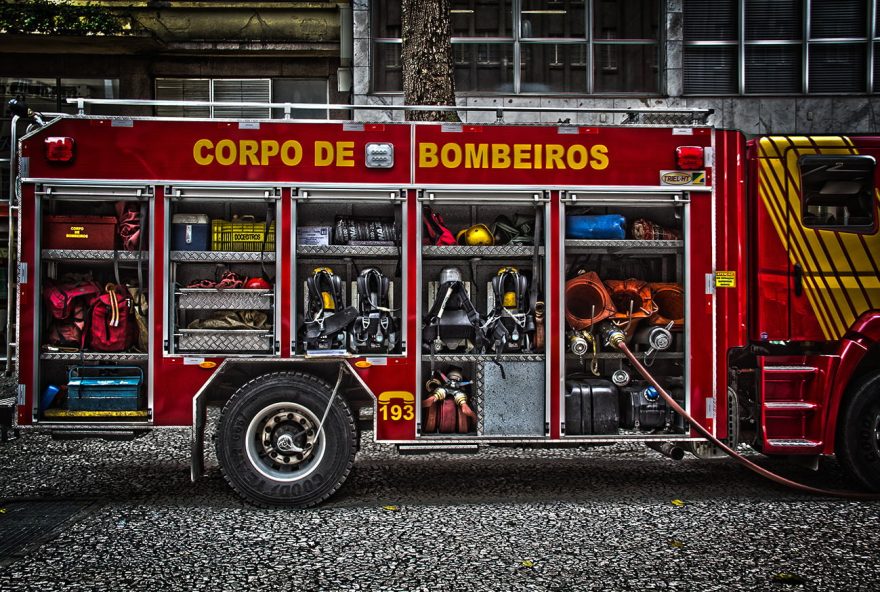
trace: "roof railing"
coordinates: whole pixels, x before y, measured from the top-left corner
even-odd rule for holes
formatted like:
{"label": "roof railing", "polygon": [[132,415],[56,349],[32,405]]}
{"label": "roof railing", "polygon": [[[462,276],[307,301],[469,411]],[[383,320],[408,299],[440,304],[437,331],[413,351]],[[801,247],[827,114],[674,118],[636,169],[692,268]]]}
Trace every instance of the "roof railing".
{"label": "roof railing", "polygon": [[396,111],[409,112],[430,111],[453,112],[494,112],[497,124],[504,122],[504,113],[572,113],[621,114],[625,116],[621,124],[683,125],[689,122],[694,125],[707,125],[710,116],[714,113],[714,109],[687,108],[602,108],[576,107],[500,107],[496,105],[477,106],[411,105],[370,105],[258,102],[177,101],[167,100],[70,98],[66,100],[70,104],[76,104],[79,115],[85,115],[85,105],[107,105],[141,107],[178,107],[245,108],[278,109],[283,111],[283,119],[291,119],[292,112],[296,110],[305,110]]}

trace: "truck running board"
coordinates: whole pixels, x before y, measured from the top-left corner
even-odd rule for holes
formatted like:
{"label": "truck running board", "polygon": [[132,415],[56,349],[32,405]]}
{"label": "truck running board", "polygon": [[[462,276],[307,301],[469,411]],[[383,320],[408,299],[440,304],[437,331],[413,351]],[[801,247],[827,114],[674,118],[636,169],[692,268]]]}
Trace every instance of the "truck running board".
{"label": "truck running board", "polygon": [[398,453],[402,455],[416,455],[440,452],[454,454],[474,454],[479,452],[479,445],[475,444],[406,444],[397,446]]}
{"label": "truck running board", "polygon": [[130,441],[146,434],[148,430],[133,430],[129,429],[125,430],[103,429],[60,429],[49,432],[54,440],[75,440],[97,438],[109,441]]}

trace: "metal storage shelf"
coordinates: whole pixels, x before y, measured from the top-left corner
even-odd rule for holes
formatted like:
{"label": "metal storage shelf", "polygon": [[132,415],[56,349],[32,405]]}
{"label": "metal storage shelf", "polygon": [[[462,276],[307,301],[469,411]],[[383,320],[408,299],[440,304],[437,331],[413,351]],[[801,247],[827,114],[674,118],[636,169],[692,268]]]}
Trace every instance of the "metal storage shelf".
{"label": "metal storage shelf", "polygon": [[149,357],[147,353],[133,352],[47,352],[43,352],[39,355],[41,360],[67,361],[107,361],[118,362],[122,361],[131,362],[146,362]]}
{"label": "metal storage shelf", "polygon": [[397,246],[378,245],[300,245],[297,248],[297,255],[304,256],[327,257],[400,257],[402,253],[402,248]]}
{"label": "metal storage shelf", "polygon": [[247,263],[274,262],[276,258],[274,251],[261,253],[257,252],[215,251],[170,251],[169,257],[172,262],[191,263],[232,263],[236,262]]}
{"label": "metal storage shelf", "polygon": [[639,254],[674,254],[683,252],[684,246],[684,240],[565,240],[565,248],[567,253],[601,253],[612,254],[616,253]]}
{"label": "metal storage shelf", "polygon": [[138,259],[149,260],[149,255],[147,251],[136,251],[90,250],[44,249],[41,256],[45,260],[72,260],[95,261],[113,261],[114,255],[118,261],[137,261]]}
{"label": "metal storage shelf", "polygon": [[[492,361],[496,359],[496,354],[492,353],[480,354],[472,354],[452,353],[450,354],[435,354],[433,357],[429,354],[422,354],[422,361],[427,362],[433,360],[440,363],[448,363],[482,361]],[[528,362],[543,361],[545,358],[545,354],[533,354],[508,353],[501,354],[500,361],[505,362]]]}
{"label": "metal storage shelf", "polygon": [[226,330],[204,329],[178,329],[178,345],[177,350],[181,352],[205,352],[209,353],[220,352],[271,352],[273,348],[273,332],[265,330]]}
{"label": "metal storage shelf", "polygon": [[180,288],[177,294],[177,308],[183,310],[271,310],[274,296],[273,290],[256,289]]}
{"label": "metal storage shelf", "polygon": [[[470,257],[493,258],[530,257],[534,255],[534,246],[513,245],[491,246],[471,246],[451,245],[449,246],[426,246],[422,247],[422,256],[428,258],[451,258]],[[539,247],[539,253],[543,254],[545,248]]]}

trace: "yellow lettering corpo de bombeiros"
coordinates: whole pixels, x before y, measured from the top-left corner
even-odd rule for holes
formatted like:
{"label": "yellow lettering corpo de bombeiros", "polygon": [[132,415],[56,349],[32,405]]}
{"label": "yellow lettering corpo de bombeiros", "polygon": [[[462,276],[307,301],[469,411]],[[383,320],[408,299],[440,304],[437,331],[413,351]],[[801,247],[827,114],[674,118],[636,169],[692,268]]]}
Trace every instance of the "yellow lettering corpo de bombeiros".
{"label": "yellow lettering corpo de bombeiros", "polygon": [[588,168],[595,170],[604,170],[610,163],[608,146],[600,144],[591,145],[575,144],[565,146],[561,144],[491,143],[442,143],[422,142],[417,145],[417,163],[419,168],[474,169],[515,169],[582,170]]}
{"label": "yellow lettering corpo de bombeiros", "polygon": [[236,164],[243,166],[267,166],[275,164],[278,159],[285,166],[298,166],[303,159],[303,149],[301,143],[295,140],[287,140],[281,143],[275,140],[239,140],[223,139],[216,142],[209,139],[198,139],[193,146],[193,158],[195,163],[202,166],[207,166],[215,163],[222,166],[230,166]]}

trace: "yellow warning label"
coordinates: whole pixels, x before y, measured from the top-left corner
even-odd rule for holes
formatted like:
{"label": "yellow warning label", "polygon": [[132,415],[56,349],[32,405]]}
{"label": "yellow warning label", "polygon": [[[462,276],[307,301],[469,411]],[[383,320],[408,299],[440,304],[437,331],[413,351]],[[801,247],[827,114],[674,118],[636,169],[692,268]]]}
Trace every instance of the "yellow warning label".
{"label": "yellow warning label", "polygon": [[715,271],[715,286],[718,288],[736,288],[736,271]]}

